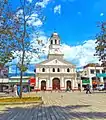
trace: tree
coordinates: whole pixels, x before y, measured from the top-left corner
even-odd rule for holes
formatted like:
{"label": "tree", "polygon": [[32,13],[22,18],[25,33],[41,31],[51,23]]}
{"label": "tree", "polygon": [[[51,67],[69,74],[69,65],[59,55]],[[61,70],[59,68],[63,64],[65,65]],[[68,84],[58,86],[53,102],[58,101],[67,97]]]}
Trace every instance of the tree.
{"label": "tree", "polygon": [[[45,18],[42,13],[42,10],[39,4],[36,4],[36,0],[31,2],[30,2],[26,0],[20,0],[20,5],[13,11],[14,10],[10,9],[10,5],[8,1],[9,0],[3,0],[5,1],[0,0],[1,1],[0,4],[0,64],[4,65],[9,62],[15,57],[18,60],[17,65],[20,71],[20,99],[22,96],[22,85],[23,73],[27,70],[33,55],[37,55],[39,57],[42,52],[42,47],[45,47],[45,45],[42,40],[39,39],[39,28],[37,27],[37,23],[41,23],[42,24],[41,20],[44,21],[44,17]],[[36,40],[34,41],[33,41],[30,39],[34,36],[36,36]],[[33,45],[33,42],[36,42],[36,46]],[[32,34],[34,31],[34,35]]]}
{"label": "tree", "polygon": [[[38,39],[39,37],[39,30],[35,23],[39,20],[44,20],[44,16],[42,14],[41,7],[38,5],[36,5],[36,0],[31,2],[31,3],[25,0],[20,0],[20,5],[16,11],[13,17],[12,25],[12,30],[9,31],[12,33],[13,43],[13,49],[15,56],[17,56],[18,61],[17,65],[20,71],[20,98],[22,98],[22,85],[23,73],[29,68],[27,67],[31,60],[33,56],[34,55],[36,54],[39,58],[39,54],[42,53],[42,50],[40,46],[44,47],[46,45],[42,43],[44,42],[43,41]],[[31,41],[31,39],[33,36],[32,31],[36,36],[36,42],[37,46],[33,46],[33,41]]]}
{"label": "tree", "polygon": [[10,31],[12,28],[11,24],[12,20],[11,22],[12,18],[12,11],[10,11],[10,7],[8,1],[6,0],[0,0],[0,66],[3,67],[14,58],[11,49],[12,51],[11,47],[12,49],[12,43],[11,45],[12,41],[12,36]]}
{"label": "tree", "polygon": [[102,66],[103,66],[105,70],[106,68],[106,22],[101,22],[98,27],[99,27],[101,31],[99,32],[101,33],[97,34],[96,39],[96,43],[97,45],[95,49],[96,49],[95,57],[96,56],[100,57],[99,58],[99,62],[100,60],[102,62]]}

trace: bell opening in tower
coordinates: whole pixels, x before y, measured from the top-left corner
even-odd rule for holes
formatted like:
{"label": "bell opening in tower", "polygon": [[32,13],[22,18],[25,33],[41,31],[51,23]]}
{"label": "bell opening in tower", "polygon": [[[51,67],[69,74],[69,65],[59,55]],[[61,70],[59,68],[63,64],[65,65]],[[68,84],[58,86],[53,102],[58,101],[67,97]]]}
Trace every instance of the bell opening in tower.
{"label": "bell opening in tower", "polygon": [[62,53],[60,43],[60,38],[58,34],[57,33],[53,33],[51,36],[50,41],[49,50],[48,59],[59,58],[59,59],[63,59],[64,54]]}

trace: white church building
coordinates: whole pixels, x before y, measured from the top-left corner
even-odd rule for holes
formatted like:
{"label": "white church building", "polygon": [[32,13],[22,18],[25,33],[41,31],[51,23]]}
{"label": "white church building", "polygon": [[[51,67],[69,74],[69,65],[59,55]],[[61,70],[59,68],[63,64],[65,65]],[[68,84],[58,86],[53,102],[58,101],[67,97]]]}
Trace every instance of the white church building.
{"label": "white church building", "polygon": [[[76,78],[77,78],[76,70],[76,66],[72,64],[72,63],[65,60],[64,59],[64,55],[61,51],[60,38],[58,34],[59,33],[53,33],[50,38],[49,41],[50,41],[49,50],[47,58],[48,59],[38,64],[36,64],[36,81],[35,90],[46,90],[50,91],[53,90],[67,90],[65,89],[70,88],[72,90],[78,89],[78,86]],[[69,52],[71,51],[66,51]]]}

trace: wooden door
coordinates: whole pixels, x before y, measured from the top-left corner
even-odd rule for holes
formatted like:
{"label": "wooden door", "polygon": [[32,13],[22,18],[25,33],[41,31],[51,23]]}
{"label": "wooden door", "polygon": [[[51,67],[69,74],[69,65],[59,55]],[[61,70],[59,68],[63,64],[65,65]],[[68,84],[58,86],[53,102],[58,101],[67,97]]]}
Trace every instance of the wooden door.
{"label": "wooden door", "polygon": [[72,89],[71,85],[71,81],[67,81],[67,90],[69,87],[70,91]]}
{"label": "wooden door", "polygon": [[46,81],[41,81],[41,90],[46,90]]}
{"label": "wooden door", "polygon": [[53,80],[53,84],[52,82],[53,86],[52,89],[55,90],[60,90],[60,80],[58,78],[54,78]]}

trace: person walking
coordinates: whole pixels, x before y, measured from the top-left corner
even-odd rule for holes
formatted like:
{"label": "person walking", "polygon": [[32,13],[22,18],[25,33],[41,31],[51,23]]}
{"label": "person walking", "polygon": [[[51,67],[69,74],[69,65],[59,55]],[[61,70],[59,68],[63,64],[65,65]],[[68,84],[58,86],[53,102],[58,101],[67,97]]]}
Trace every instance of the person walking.
{"label": "person walking", "polygon": [[20,85],[17,85],[17,91],[19,97],[20,95]]}
{"label": "person walking", "polygon": [[16,96],[18,96],[17,89],[17,85],[18,84],[14,85],[14,91]]}
{"label": "person walking", "polygon": [[90,87],[89,83],[88,85],[87,83],[86,90],[86,94],[89,94],[87,93],[91,94]]}

